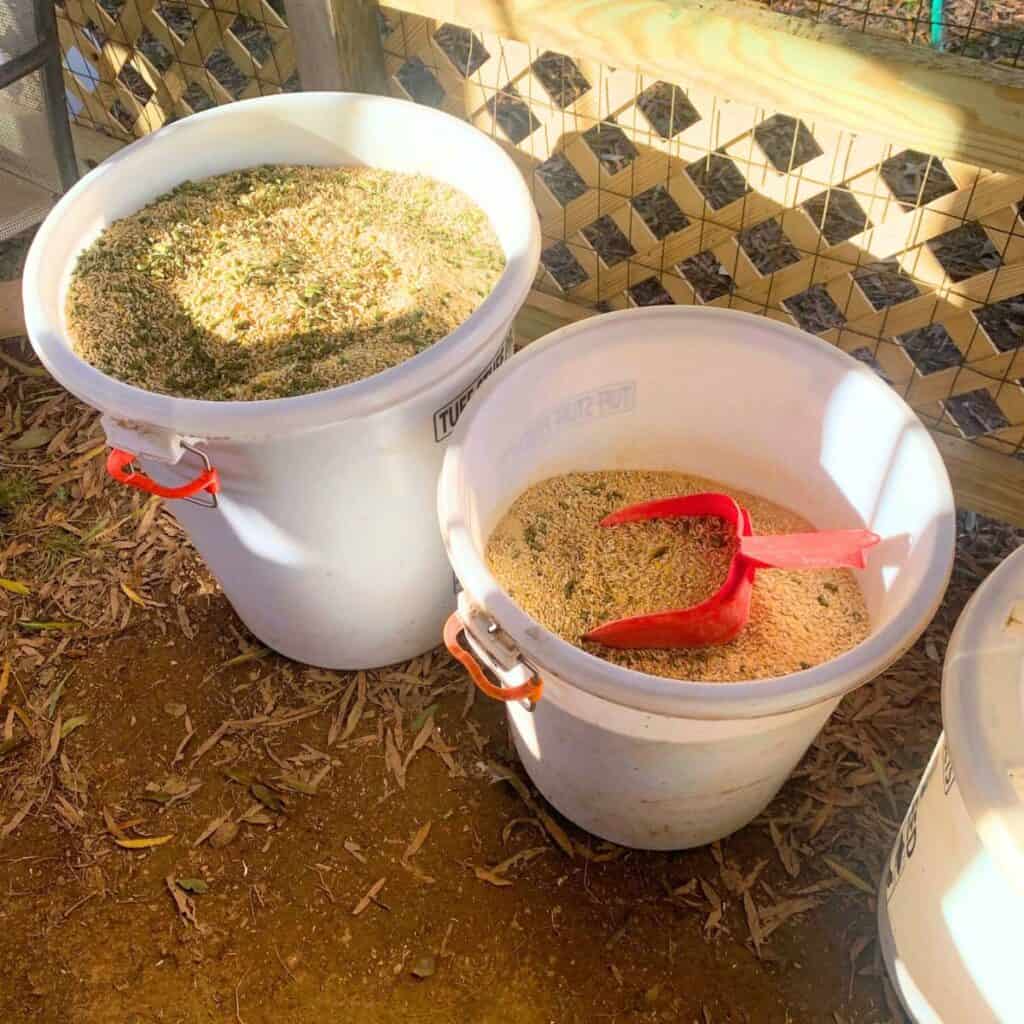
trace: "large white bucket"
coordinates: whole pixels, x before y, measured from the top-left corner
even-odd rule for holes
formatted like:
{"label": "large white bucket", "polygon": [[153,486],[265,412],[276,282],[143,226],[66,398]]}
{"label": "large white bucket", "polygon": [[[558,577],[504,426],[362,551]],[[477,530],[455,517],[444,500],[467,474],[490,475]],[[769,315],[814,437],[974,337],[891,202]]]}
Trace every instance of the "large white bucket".
{"label": "large white bucket", "polygon": [[[31,342],[45,366],[65,388],[102,412],[109,443],[139,456],[143,468],[162,485],[183,485],[202,467],[181,441],[199,447],[219,473],[222,486],[217,510],[178,500],[173,510],[242,619],[258,639],[291,658],[331,668],[369,668],[411,657],[435,645],[445,616],[454,605],[452,578],[436,528],[434,494],[445,443],[464,405],[481,380],[505,357],[510,324],[531,287],[539,253],[539,227],[527,187],[512,161],[485,135],[450,116],[408,102],[351,94],[303,93],[256,99],[213,109],[160,130],[106,161],[68,193],[46,219],[31,248],[24,276],[25,315]],[[506,254],[507,266],[496,287],[474,314],[448,337],[396,368],[347,386],[301,397],[243,403],[197,401],[146,392],[106,376],[76,357],[67,339],[63,311],[65,290],[77,255],[105,227],[183,181],[266,163],[365,165],[430,175],[466,192],[488,214]]]}
{"label": "large white bucket", "polygon": [[[543,695],[532,712],[522,703],[509,703],[509,717],[520,757],[539,789],[566,816],[598,835],[629,846],[657,849],[687,848],[714,840],[750,822],[777,792],[843,694],[880,673],[916,639],[940,603],[951,568],[955,530],[953,500],[945,468],[928,433],[904,402],[869,370],[836,349],[799,331],[765,318],[713,308],[660,307],[610,314],[566,327],[519,354],[480,392],[446,455],[439,488],[439,515],[449,556],[465,592],[460,605],[473,651],[493,665],[505,685],[524,682],[533,670],[543,679]],[[512,601],[487,570],[482,553],[490,532],[516,496],[533,483],[568,471],[624,468],[678,470],[700,474],[798,509],[821,528],[870,527],[885,538],[859,577],[874,625],[865,643],[827,664],[778,679],[727,684],[681,682],[622,669],[579,650],[542,628]]]}
{"label": "large white bucket", "polygon": [[981,586],[962,615],[949,645],[943,678],[942,707],[945,728],[897,838],[880,887],[878,915],[882,950],[890,976],[908,1013],[917,1024],[1015,1024],[1024,1020],[1024,983],[1021,978],[1020,931],[1024,915],[1024,552],[1023,548],[1006,560]]}

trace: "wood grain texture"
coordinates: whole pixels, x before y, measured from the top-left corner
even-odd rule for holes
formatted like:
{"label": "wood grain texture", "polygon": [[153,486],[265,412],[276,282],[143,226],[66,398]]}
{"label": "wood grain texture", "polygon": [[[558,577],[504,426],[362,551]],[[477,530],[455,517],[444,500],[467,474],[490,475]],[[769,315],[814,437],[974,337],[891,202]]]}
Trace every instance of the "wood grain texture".
{"label": "wood grain texture", "polygon": [[334,90],[386,94],[386,76],[377,20],[378,5],[370,0],[285,0],[300,79],[305,90]]}
{"label": "wood grain texture", "polygon": [[401,10],[539,44],[622,68],[639,69],[667,80],[701,86],[727,97],[828,122],[983,167],[1014,172],[1024,172],[1024,72],[930,51],[901,42],[780,15],[740,0],[401,0]]}
{"label": "wood grain texture", "polygon": [[1024,526],[1024,462],[999,454],[950,435],[935,433],[934,439],[943,457],[950,475],[958,506],[1019,526]]}
{"label": "wood grain texture", "polygon": [[22,335],[25,331],[21,293],[21,279],[7,281],[0,281],[0,339]]}

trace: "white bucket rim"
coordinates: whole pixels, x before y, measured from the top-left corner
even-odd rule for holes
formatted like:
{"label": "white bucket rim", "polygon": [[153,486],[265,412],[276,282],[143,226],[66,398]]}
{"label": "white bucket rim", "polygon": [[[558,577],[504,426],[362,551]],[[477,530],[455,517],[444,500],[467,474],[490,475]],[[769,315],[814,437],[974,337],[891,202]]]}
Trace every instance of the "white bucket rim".
{"label": "white bucket rim", "polygon": [[[259,437],[269,433],[310,431],[349,418],[365,417],[415,397],[482,351],[522,305],[533,284],[541,247],[539,227],[528,187],[515,163],[496,143],[473,126],[442,111],[396,98],[343,92],[314,91],[281,94],[239,101],[194,114],[133,142],[91,170],[60,199],[40,226],[27,255],[22,290],[26,330],[37,356],[51,375],[85,402],[102,411],[113,411],[124,419],[211,438]],[[331,109],[331,116],[339,116],[338,104],[356,116],[372,118],[375,109],[403,106],[408,115],[439,123],[464,137],[466,149],[458,158],[467,160],[473,151],[492,165],[486,172],[499,179],[508,203],[522,206],[526,239],[520,250],[506,255],[506,268],[480,306],[451,333],[401,364],[364,379],[330,389],[293,397],[247,401],[216,401],[177,397],[145,390],[110,377],[79,357],[65,339],[62,308],[50,308],[40,298],[40,281],[64,214],[110,173],[127,174],[140,153],[165,150],[169,159],[184,142],[183,135],[205,122],[239,117],[258,105],[267,111],[283,110],[318,104]],[[69,268],[64,267],[60,297],[63,302]]]}
{"label": "white bucket rim", "polygon": [[[463,414],[445,456],[438,488],[438,515],[445,546],[454,571],[470,598],[516,642],[528,663],[593,696],[637,710],[666,716],[716,720],[754,718],[784,714],[840,697],[886,669],[910,648],[938,610],[952,571],[955,548],[955,505],[946,467],[929,433],[904,400],[869,368],[839,349],[794,327],[751,313],[714,307],[659,306],[616,311],[566,325],[521,351],[483,386]],[[920,588],[900,612],[855,648],[820,666],[779,677],[728,683],[713,683],[671,679],[619,667],[576,647],[552,633],[528,616],[499,585],[476,548],[461,510],[467,506],[468,483],[462,472],[462,452],[475,422],[506,376],[576,335],[594,329],[598,321],[623,323],[677,317],[735,319],[738,328],[749,319],[756,319],[760,328],[776,331],[790,343],[824,353],[850,372],[862,373],[887,401],[898,402],[912,416],[910,429],[924,434],[926,453],[936,477],[945,486],[929,559],[937,586]]]}
{"label": "white bucket rim", "polygon": [[1024,637],[1006,631],[1008,612],[1013,603],[1024,600],[1024,546],[1013,552],[985,579],[965,606],[951,635],[945,658],[941,694],[943,726],[959,792],[979,839],[1007,879],[1024,890],[1024,786],[1014,781],[1024,770]]}

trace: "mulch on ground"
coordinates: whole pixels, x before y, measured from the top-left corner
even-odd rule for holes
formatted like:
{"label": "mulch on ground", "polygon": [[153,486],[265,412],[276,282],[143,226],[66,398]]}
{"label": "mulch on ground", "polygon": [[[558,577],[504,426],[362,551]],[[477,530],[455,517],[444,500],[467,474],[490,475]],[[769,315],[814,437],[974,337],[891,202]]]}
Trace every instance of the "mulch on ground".
{"label": "mulch on ground", "polygon": [[939,679],[947,641],[960,609],[986,575],[1024,540],[1024,532],[961,512],[956,566],[947,599],[920,642],[884,676],[847,697],[779,797],[757,822],[709,849],[668,854],[640,853],[595,840],[559,817],[530,786],[510,749],[501,709],[477,697],[459,668],[440,649],[384,670],[356,674],[316,670],[278,658],[246,634],[163,503],[107,481],[98,417],[56,386],[17,339],[0,346],[0,857],[1,1018],[10,1021],[283,1021],[311,1024],[330,1015],[369,1021],[540,1021],[880,1022],[901,1019],[881,964],[875,933],[875,893],[892,840],[940,729]]}

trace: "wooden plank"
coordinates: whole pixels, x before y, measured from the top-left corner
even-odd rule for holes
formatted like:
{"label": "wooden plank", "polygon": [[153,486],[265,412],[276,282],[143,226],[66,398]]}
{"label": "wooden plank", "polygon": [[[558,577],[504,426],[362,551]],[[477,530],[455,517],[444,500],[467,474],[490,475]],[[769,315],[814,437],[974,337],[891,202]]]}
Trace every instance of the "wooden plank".
{"label": "wooden plank", "polygon": [[867,34],[778,14],[748,0],[400,0],[399,9],[592,58],[619,68],[638,68],[671,82],[697,85],[761,108],[774,107],[935,154],[994,169],[1024,173],[1024,72]]}
{"label": "wooden plank", "polygon": [[23,335],[25,330],[21,292],[21,279],[7,281],[0,281],[0,339]]}
{"label": "wooden plank", "polygon": [[933,432],[933,437],[944,459],[952,481],[958,506],[1019,526],[1024,526],[1024,462],[1006,456],[944,433]]}
{"label": "wooden plank", "polygon": [[291,30],[299,76],[305,90],[353,91],[387,95],[387,79],[377,20],[378,5],[370,0],[286,0],[287,19]]}

